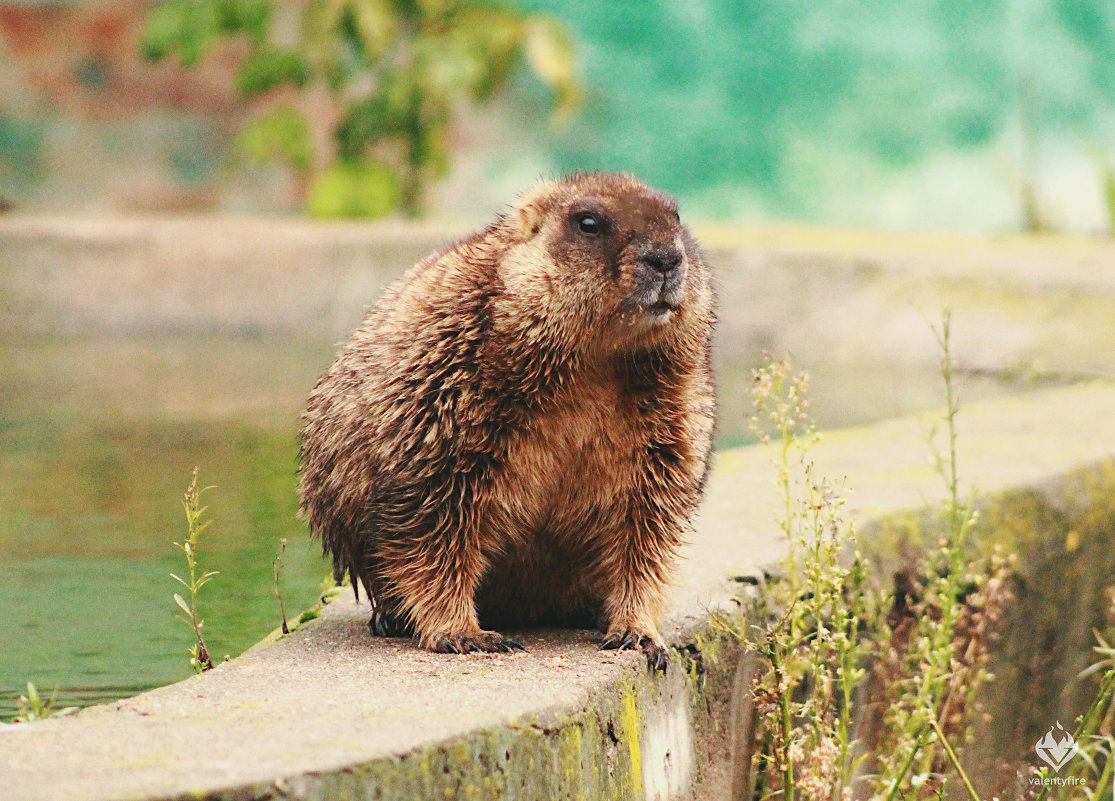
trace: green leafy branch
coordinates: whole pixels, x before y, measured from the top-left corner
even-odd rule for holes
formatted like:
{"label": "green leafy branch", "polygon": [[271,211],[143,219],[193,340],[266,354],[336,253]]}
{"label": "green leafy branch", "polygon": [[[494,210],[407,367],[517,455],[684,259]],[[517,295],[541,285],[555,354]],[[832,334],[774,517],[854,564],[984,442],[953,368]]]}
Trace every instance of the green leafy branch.
{"label": "green leafy branch", "polygon": [[426,187],[447,172],[450,159],[450,125],[463,107],[488,101],[511,83],[517,65],[522,64],[551,91],[556,118],[567,117],[580,98],[572,40],[560,22],[539,14],[525,14],[495,3],[464,0],[309,0],[295,5],[268,0],[172,0],[155,5],[148,18],[141,47],[147,59],[160,60],[176,55],[182,66],[195,67],[220,43],[230,44],[229,53],[239,54],[235,77],[236,90],[257,112],[239,133],[239,152],[255,162],[280,162],[295,176],[309,212],[317,216],[380,216],[399,210],[412,217],[422,212]]}

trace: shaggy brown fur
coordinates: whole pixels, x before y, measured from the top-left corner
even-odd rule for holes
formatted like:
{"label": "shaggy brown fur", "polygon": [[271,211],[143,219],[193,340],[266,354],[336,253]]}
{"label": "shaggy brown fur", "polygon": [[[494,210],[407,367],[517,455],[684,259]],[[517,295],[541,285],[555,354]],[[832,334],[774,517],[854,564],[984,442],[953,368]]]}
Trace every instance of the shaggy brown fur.
{"label": "shaggy brown fur", "polygon": [[362,582],[373,605],[372,631],[386,636],[412,630],[426,647],[442,652],[506,651],[519,645],[481,627],[600,622],[606,632],[602,648],[644,648],[652,665],[664,669],[667,655],[656,626],[673,566],[706,475],[713,427],[713,392],[710,368],[711,290],[696,244],[679,220],[675,201],[626,175],[584,174],[539,184],[490,227],[419,263],[387,291],[311,393],[302,434],[301,509],[340,574]]}

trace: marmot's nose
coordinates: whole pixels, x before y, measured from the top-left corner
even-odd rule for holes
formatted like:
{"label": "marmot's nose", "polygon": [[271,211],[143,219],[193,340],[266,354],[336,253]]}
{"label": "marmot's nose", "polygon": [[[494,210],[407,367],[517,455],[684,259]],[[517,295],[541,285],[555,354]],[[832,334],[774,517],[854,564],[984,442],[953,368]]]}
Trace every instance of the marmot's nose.
{"label": "marmot's nose", "polygon": [[649,250],[641,256],[641,261],[656,272],[667,275],[676,270],[681,263],[683,256],[678,249],[671,247],[665,248],[656,248]]}

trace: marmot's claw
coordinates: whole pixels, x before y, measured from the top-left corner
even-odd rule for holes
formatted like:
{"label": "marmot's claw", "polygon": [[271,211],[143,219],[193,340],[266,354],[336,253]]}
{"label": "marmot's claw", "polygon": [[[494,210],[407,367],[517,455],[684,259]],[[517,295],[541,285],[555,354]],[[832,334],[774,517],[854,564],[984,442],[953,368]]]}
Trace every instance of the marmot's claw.
{"label": "marmot's claw", "polygon": [[642,636],[639,632],[629,629],[609,632],[605,637],[600,646],[601,650],[623,650],[634,649],[638,647]]}
{"label": "marmot's claw", "polygon": [[667,672],[669,660],[668,650],[661,644],[650,638],[645,638],[642,644],[642,649],[646,656],[648,664],[651,670],[664,673]]}
{"label": "marmot's claw", "polygon": [[649,667],[655,671],[666,672],[669,660],[668,650],[653,638],[631,629],[608,632],[600,646],[602,650],[626,650],[641,649],[646,656]]}
{"label": "marmot's claw", "polygon": [[433,652],[463,654],[476,652],[495,653],[509,653],[515,650],[524,650],[523,646],[514,640],[506,639],[496,632],[481,631],[476,633],[451,635],[442,633],[433,635],[429,640],[429,647]]}
{"label": "marmot's claw", "polygon": [[387,637],[410,637],[413,633],[413,629],[404,616],[398,613],[377,609],[373,613],[368,625],[370,631],[374,636]]}

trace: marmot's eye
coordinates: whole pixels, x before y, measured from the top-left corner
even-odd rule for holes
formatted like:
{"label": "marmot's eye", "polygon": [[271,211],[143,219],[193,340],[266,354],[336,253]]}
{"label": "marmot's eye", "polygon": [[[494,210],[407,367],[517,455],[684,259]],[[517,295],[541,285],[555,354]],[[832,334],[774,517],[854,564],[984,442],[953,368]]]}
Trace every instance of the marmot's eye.
{"label": "marmot's eye", "polygon": [[601,229],[600,223],[595,216],[588,214],[580,214],[575,217],[575,223],[578,231],[583,234],[590,236],[594,236],[600,233]]}

